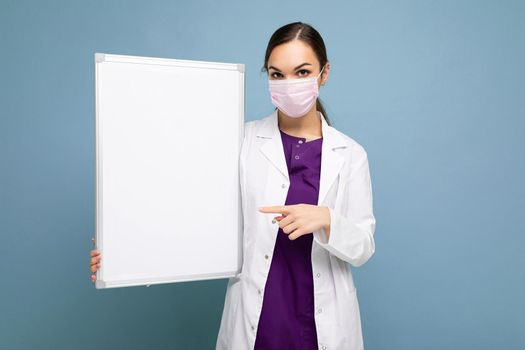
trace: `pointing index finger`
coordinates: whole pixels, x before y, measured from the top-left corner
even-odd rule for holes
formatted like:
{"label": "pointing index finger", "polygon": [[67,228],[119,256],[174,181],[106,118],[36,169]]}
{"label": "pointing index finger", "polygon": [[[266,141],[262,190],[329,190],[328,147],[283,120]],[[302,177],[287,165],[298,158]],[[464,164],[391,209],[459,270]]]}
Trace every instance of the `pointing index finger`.
{"label": "pointing index finger", "polygon": [[287,214],[288,212],[288,210],[286,206],[271,206],[267,207],[259,207],[259,211],[263,212],[264,213],[276,213]]}

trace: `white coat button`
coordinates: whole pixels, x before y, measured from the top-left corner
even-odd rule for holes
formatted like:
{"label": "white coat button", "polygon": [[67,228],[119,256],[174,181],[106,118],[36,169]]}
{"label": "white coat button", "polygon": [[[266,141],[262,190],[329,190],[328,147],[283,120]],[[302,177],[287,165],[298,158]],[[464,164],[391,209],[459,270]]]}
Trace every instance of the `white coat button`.
{"label": "white coat button", "polygon": [[328,348],[326,346],[322,346],[322,350],[326,350]]}
{"label": "white coat button", "polygon": [[320,273],[317,273],[316,276],[319,277],[320,277]]}
{"label": "white coat button", "polygon": [[282,188],[286,188],[286,184],[284,182],[281,186]]}
{"label": "white coat button", "polygon": [[265,255],[265,259],[268,259],[269,258],[268,255]]}
{"label": "white coat button", "polygon": [[297,154],[295,157],[295,159],[299,159],[300,158]]}
{"label": "white coat button", "polygon": [[321,313],[322,312],[322,308],[318,308],[318,313]]}
{"label": "white coat button", "polygon": [[258,289],[258,294],[261,295],[262,293],[261,289]]}
{"label": "white coat button", "polygon": [[255,330],[255,327],[253,326],[250,327],[252,328],[250,329]]}

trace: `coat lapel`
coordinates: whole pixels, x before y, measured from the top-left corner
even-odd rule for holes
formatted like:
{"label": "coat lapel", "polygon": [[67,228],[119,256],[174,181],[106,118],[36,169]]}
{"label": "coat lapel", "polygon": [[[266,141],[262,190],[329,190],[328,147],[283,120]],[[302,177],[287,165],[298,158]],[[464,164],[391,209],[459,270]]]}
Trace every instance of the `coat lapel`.
{"label": "coat lapel", "polygon": [[[337,177],[344,163],[344,158],[335,149],[348,146],[346,140],[340,135],[338,131],[327,123],[324,116],[319,112],[322,123],[322,138],[323,136],[322,146],[320,184],[318,201],[318,205],[322,204],[328,191]],[[277,108],[272,114],[265,118],[256,135],[258,137],[266,138],[268,140],[260,146],[260,150],[268,161],[275,167],[288,182],[290,181],[284,151],[278,124]]]}

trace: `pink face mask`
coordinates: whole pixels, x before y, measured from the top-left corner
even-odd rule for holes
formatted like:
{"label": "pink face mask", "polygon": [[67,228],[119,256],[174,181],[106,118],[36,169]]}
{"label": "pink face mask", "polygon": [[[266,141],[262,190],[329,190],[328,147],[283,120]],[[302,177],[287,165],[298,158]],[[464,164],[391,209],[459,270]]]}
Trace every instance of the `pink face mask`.
{"label": "pink face mask", "polygon": [[290,117],[297,118],[304,116],[311,108],[316,101],[316,99],[319,94],[317,80],[324,70],[324,67],[316,78],[285,79],[281,80],[268,80],[270,93],[273,104],[285,114]]}

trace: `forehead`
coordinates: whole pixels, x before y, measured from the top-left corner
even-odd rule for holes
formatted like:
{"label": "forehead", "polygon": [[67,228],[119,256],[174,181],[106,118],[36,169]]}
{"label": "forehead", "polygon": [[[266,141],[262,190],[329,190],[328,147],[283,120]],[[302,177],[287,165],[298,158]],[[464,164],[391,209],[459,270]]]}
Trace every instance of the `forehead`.
{"label": "forehead", "polygon": [[292,41],[276,46],[271,53],[268,60],[268,67],[273,66],[282,71],[293,71],[296,66],[306,62],[312,64],[312,66],[306,66],[303,68],[314,67],[318,65],[318,61],[314,51],[309,45],[300,40],[292,40]]}

